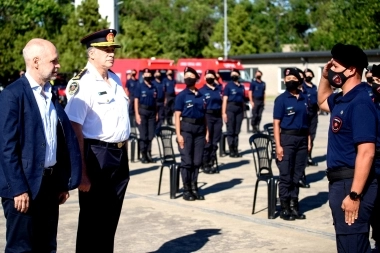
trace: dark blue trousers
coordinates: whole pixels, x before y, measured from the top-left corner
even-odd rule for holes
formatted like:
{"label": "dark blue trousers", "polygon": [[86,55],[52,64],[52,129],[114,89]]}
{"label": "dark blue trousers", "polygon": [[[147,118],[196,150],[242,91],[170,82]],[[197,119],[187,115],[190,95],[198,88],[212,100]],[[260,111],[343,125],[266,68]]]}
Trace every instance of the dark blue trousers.
{"label": "dark blue trousers", "polygon": [[207,125],[209,133],[209,142],[205,144],[203,155],[203,161],[204,163],[208,163],[211,161],[216,159],[216,152],[218,148],[218,144],[221,138],[223,122],[221,116],[221,114],[217,115],[210,114],[206,114]]}
{"label": "dark blue trousers", "polygon": [[282,161],[276,160],[277,165],[280,171],[279,189],[279,193],[280,199],[285,201],[290,198],[298,198],[299,192],[299,188],[298,183],[302,176],[304,170],[306,166],[307,148],[307,136],[299,136],[284,134],[280,134],[280,142],[283,149],[283,157]]}
{"label": "dark blue trousers", "polygon": [[158,133],[161,127],[164,122],[165,118],[165,110],[164,103],[162,102],[157,102],[158,119],[158,120],[156,124],[156,133]]}
{"label": "dark blue trousers", "polygon": [[254,126],[259,126],[262,118],[262,114],[264,109],[264,102],[263,98],[261,99],[254,99],[254,106],[252,109],[252,117],[251,124],[254,128]]}
{"label": "dark blue trousers", "polygon": [[234,147],[238,147],[239,137],[238,139],[241,128],[241,126],[244,115],[243,107],[231,104],[228,104],[226,109],[227,119],[227,137],[228,145]]}
{"label": "dark blue trousers", "polygon": [[110,148],[94,145],[89,145],[85,139],[85,148],[87,172],[91,183],[91,187],[89,192],[83,192],[79,191],[79,201],[80,211],[79,215],[76,248],[76,253],[100,252],[108,253],[112,253],[114,248],[114,238],[116,231],[127,186],[129,181],[129,169],[127,153],[125,146],[120,149]]}
{"label": "dark blue trousers", "polygon": [[181,166],[180,164],[182,179],[184,184],[193,182],[197,182],[198,177],[199,169],[202,163],[203,152],[205,143],[205,125],[192,124],[190,123],[181,121],[181,134],[184,139],[184,147],[182,150],[179,146],[179,150],[181,157]]}
{"label": "dark blue trousers", "polygon": [[50,176],[44,176],[41,185],[40,191],[34,200],[30,199],[29,209],[28,209],[27,213],[21,213],[14,208],[14,199],[2,198],[2,203],[6,221],[6,242],[5,253],[16,253],[20,252],[41,253],[56,253],[57,243],[56,239],[58,223],[59,209],[59,201],[58,197],[59,193],[56,189],[56,182],[54,179],[54,173]]}
{"label": "dark blue trousers", "polygon": [[349,226],[345,221],[345,214],[342,210],[341,205],[344,198],[350,193],[353,179],[345,179],[329,183],[329,204],[331,209],[336,235],[337,249],[339,253],[370,253],[371,249],[369,239],[369,232],[370,220],[377,193],[377,180],[375,178],[369,180],[363,192],[363,197],[360,203],[359,212],[359,217],[354,223]]}
{"label": "dark blue trousers", "polygon": [[[314,112],[309,112],[308,118],[309,124],[309,131],[311,139],[311,146],[313,149],[314,138],[315,140],[317,128],[318,122],[318,111],[312,111]],[[311,154],[312,150],[312,148],[309,153]]]}
{"label": "dark blue trousers", "polygon": [[169,123],[173,122],[171,120],[173,116],[174,112],[174,109],[175,95],[166,95],[166,100],[165,113],[165,117],[168,123]]}
{"label": "dark blue trousers", "polygon": [[141,123],[138,127],[140,134],[140,149],[141,153],[145,153],[149,151],[150,151],[152,141],[155,135],[156,127],[156,111],[139,108],[139,114],[141,119]]}
{"label": "dark blue trousers", "polygon": [[[371,218],[372,235],[372,239],[374,239],[376,243],[380,246],[380,204],[380,187],[378,187],[377,196],[376,198],[374,207]],[[378,173],[376,176],[377,182],[380,182],[380,176]]]}

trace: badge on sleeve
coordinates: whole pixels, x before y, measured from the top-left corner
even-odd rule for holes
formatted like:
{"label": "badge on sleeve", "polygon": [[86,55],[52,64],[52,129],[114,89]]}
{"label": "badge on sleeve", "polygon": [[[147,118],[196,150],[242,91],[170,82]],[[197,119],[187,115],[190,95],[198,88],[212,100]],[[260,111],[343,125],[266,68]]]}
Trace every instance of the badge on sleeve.
{"label": "badge on sleeve", "polygon": [[341,118],[337,117],[334,117],[332,120],[332,125],[331,123],[332,131],[335,133],[337,133],[340,129],[342,125],[342,123],[343,123]]}
{"label": "badge on sleeve", "polygon": [[69,85],[69,91],[68,89],[69,95],[71,95],[72,96],[78,92],[79,88],[79,83],[75,81],[73,82]]}

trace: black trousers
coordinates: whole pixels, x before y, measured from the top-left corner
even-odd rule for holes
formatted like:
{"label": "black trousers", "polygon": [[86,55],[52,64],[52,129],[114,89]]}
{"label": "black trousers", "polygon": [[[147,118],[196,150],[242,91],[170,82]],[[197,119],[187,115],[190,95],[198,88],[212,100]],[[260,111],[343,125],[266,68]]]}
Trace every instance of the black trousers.
{"label": "black trousers", "polygon": [[238,147],[239,137],[239,135],[241,128],[242,121],[244,116],[244,112],[242,107],[231,104],[228,104],[227,107],[226,111],[227,117],[227,138],[228,144],[229,146]]}
{"label": "black trousers", "polygon": [[282,161],[276,160],[277,165],[280,171],[279,188],[279,195],[281,200],[286,200],[290,198],[298,198],[299,192],[299,188],[298,183],[302,176],[306,166],[306,161],[308,140],[308,136],[299,136],[284,134],[280,134],[280,142],[283,149],[283,157]]}
{"label": "black trousers", "polygon": [[316,136],[317,127],[318,123],[318,111],[312,111],[314,112],[309,112],[308,118],[309,124],[309,131],[311,139],[311,149],[309,153],[311,157],[314,140]]}
{"label": "black trousers", "polygon": [[162,102],[157,102],[158,118],[158,120],[156,124],[156,133],[158,133],[161,127],[164,122],[165,118],[165,110],[164,103]]}
{"label": "black trousers", "polygon": [[181,166],[180,164],[182,179],[184,184],[193,182],[197,182],[200,167],[202,163],[203,152],[205,143],[205,124],[199,125],[181,121],[181,134],[184,139],[184,147],[182,150],[179,146],[179,150],[181,157]]}
{"label": "black trousers", "polygon": [[[372,235],[372,239],[375,240],[379,247],[380,245],[380,214],[379,216],[380,208],[380,187],[378,187],[377,195],[372,213],[371,219]],[[376,176],[377,182],[380,182],[380,175],[377,174]]]}
{"label": "black trousers", "polygon": [[21,213],[14,208],[14,199],[2,198],[2,202],[4,213],[6,220],[6,242],[5,253],[16,253],[20,252],[39,253],[55,253],[57,246],[57,240],[56,242],[57,233],[59,210],[59,194],[56,188],[57,183],[53,171],[53,175],[43,177],[40,190],[35,199],[30,199],[29,208],[27,213]]}
{"label": "black trousers", "polygon": [[258,126],[259,126],[262,118],[262,114],[264,109],[264,100],[262,99],[255,99],[254,97],[254,106],[252,109],[252,115],[251,124],[253,127]]}
{"label": "black trousers", "polygon": [[354,223],[349,226],[345,221],[345,212],[342,211],[341,205],[344,198],[350,193],[353,179],[344,179],[329,183],[329,205],[331,209],[336,236],[337,252],[340,253],[370,253],[371,249],[369,239],[369,229],[371,214],[372,214],[376,198],[378,185],[376,179],[374,178],[367,180],[367,184],[363,190],[363,196],[360,202],[358,218]]}
{"label": "black trousers", "polygon": [[89,192],[83,192],[79,191],[79,203],[80,209],[78,225],[76,251],[78,253],[98,252],[107,253],[113,252],[114,244],[114,238],[118,223],[126,190],[129,180],[129,169],[127,153],[124,145],[121,149],[102,147],[104,146],[90,145],[85,139],[85,148],[87,172],[91,183],[91,187]]}
{"label": "black trousers", "polygon": [[129,99],[130,103],[129,104],[129,113],[130,115],[134,115],[135,114],[134,105],[134,96],[130,94]]}
{"label": "black trousers", "polygon": [[209,134],[209,142],[205,144],[203,155],[203,163],[208,163],[216,158],[216,152],[218,148],[218,144],[221,138],[223,122],[222,121],[221,115],[206,114],[206,117]]}
{"label": "black trousers", "polygon": [[152,110],[148,110],[140,108],[139,109],[139,114],[141,119],[141,123],[138,127],[140,134],[140,152],[143,154],[151,150],[152,141],[155,135],[156,129],[156,112]]}
{"label": "black trousers", "polygon": [[170,123],[174,113],[174,109],[175,95],[167,95],[166,98],[165,115],[166,120]]}

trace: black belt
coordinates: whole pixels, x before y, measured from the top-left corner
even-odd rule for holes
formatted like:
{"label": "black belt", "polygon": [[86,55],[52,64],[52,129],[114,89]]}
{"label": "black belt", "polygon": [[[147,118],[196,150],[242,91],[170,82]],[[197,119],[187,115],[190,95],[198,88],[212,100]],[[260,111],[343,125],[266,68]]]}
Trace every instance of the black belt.
{"label": "black belt", "polygon": [[53,172],[54,167],[47,167],[49,168],[45,168],[43,172],[43,176],[50,176],[54,173]]}
{"label": "black belt", "polygon": [[217,115],[221,116],[221,109],[217,109],[213,110],[206,110],[207,115],[208,114],[211,114],[215,116],[219,116]]}
{"label": "black belt", "polygon": [[175,93],[165,93],[165,96],[168,97],[175,97],[176,96]]}
{"label": "black belt", "polygon": [[139,107],[146,110],[154,111],[155,110],[155,106],[149,106],[142,104],[140,104]]}
{"label": "black belt", "polygon": [[227,105],[243,106],[244,103],[242,102],[227,102]]}
{"label": "black belt", "polygon": [[110,143],[99,140],[93,139],[85,139],[85,141],[86,141],[91,145],[103,146],[109,148],[116,148],[121,149],[126,143],[126,141],[115,143]]}
{"label": "black belt", "polygon": [[376,149],[375,152],[375,158],[380,158],[380,149]]}
{"label": "black belt", "polygon": [[181,121],[193,124],[201,125],[204,124],[205,120],[204,122],[204,118],[200,118],[196,119],[194,118],[182,117],[182,120]]}
{"label": "black belt", "polygon": [[157,103],[163,103],[165,100],[166,99],[157,99]]}
{"label": "black belt", "polygon": [[309,133],[309,129],[305,129],[293,130],[285,129],[281,129],[281,132],[279,133],[283,134],[299,136],[307,136]]}
{"label": "black belt", "polygon": [[338,167],[340,168],[328,169],[326,170],[326,174],[329,182],[332,182],[345,179],[349,179],[354,177],[354,168],[344,167]]}

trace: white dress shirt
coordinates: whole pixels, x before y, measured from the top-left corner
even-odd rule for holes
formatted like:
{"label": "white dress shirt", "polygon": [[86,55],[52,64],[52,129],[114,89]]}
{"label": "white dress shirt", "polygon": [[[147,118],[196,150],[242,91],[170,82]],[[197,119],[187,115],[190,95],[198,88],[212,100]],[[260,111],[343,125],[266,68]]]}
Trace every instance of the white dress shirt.
{"label": "white dress shirt", "polygon": [[120,78],[115,74],[109,71],[108,78],[109,83],[106,82],[92,64],[88,62],[86,66],[87,70],[78,82],[79,84],[79,90],[71,97],[66,106],[65,110],[70,120],[81,125],[84,138],[101,140],[105,142],[114,143],[125,141],[129,138],[130,130],[129,111],[128,113],[129,101],[121,84]]}
{"label": "white dress shirt", "polygon": [[56,165],[57,141],[57,115],[56,110],[51,100],[52,96],[50,83],[45,84],[42,88],[26,71],[25,76],[29,82],[31,87],[39,109],[44,130],[46,143],[45,168],[46,168]]}

